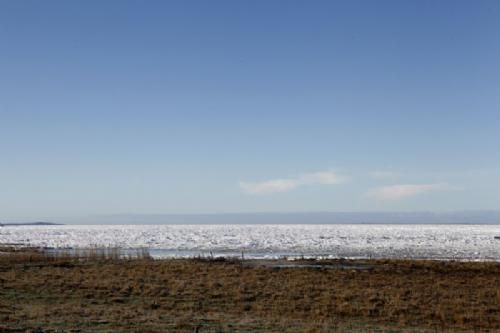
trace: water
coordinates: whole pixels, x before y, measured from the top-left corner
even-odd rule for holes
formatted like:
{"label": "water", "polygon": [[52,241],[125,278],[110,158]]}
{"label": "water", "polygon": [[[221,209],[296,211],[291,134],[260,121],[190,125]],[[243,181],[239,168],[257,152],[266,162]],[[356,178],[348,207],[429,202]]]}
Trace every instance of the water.
{"label": "water", "polygon": [[0,243],[20,243],[32,246],[62,248],[119,247],[125,249],[148,248],[153,257],[190,257],[200,255],[227,256],[240,256],[244,253],[245,258],[272,258],[284,256],[367,258],[418,258],[480,260],[500,260],[500,240],[494,238],[500,235],[500,225],[370,225],[348,224],[313,225],[234,225],[73,225],[51,226],[9,226],[0,228]]}

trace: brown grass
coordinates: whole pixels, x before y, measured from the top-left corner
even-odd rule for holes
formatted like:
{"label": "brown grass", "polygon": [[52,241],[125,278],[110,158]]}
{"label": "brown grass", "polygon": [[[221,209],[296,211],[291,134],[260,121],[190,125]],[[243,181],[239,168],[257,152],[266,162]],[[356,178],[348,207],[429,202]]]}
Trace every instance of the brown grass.
{"label": "brown grass", "polygon": [[[323,261],[324,268],[269,268],[269,263],[220,260],[150,260],[146,254],[134,259],[124,259],[116,253],[88,253],[77,258],[69,255],[48,256],[42,253],[27,251],[0,255],[0,332],[26,332],[40,327],[43,332],[77,331],[84,332],[347,332],[500,332],[500,265],[496,263],[474,263],[419,261]],[[371,269],[359,270],[349,265],[367,265]]]}

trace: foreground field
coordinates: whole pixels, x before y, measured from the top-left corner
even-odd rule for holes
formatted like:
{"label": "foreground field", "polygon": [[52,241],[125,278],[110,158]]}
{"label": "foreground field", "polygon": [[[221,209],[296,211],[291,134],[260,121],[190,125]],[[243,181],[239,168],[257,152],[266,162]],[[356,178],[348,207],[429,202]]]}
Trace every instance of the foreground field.
{"label": "foreground field", "polygon": [[407,261],[349,261],[297,262],[297,268],[289,262],[272,262],[212,260],[152,260],[145,258],[129,260],[114,258],[53,258],[35,253],[13,253],[0,255],[0,332],[266,332],[500,332],[500,265],[496,263],[474,263]]}

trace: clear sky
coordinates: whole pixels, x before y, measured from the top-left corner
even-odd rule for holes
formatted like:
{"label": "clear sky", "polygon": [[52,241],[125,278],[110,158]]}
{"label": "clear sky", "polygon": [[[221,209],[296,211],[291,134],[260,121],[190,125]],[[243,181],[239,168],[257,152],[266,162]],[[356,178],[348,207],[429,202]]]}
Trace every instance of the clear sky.
{"label": "clear sky", "polygon": [[32,1],[0,0],[0,219],[49,219],[53,217],[110,214],[332,211],[434,211],[500,209],[500,2],[492,0],[470,1],[268,1]]}

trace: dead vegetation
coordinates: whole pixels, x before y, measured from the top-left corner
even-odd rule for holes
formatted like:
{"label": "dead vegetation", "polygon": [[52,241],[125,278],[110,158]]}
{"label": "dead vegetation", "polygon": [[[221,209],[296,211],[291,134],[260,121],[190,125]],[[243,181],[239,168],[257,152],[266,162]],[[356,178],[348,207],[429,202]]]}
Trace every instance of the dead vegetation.
{"label": "dead vegetation", "polygon": [[[3,253],[0,257],[0,332],[272,332],[500,332],[500,265],[496,263],[413,261],[346,261],[334,260],[321,262],[325,267],[314,268],[294,267],[282,268],[256,263],[249,265],[237,260],[212,260],[206,259],[178,260],[151,260],[146,252],[133,258],[125,258],[115,251],[86,253],[78,256],[61,254],[49,255],[34,251]],[[371,269],[355,269],[361,265]]]}

